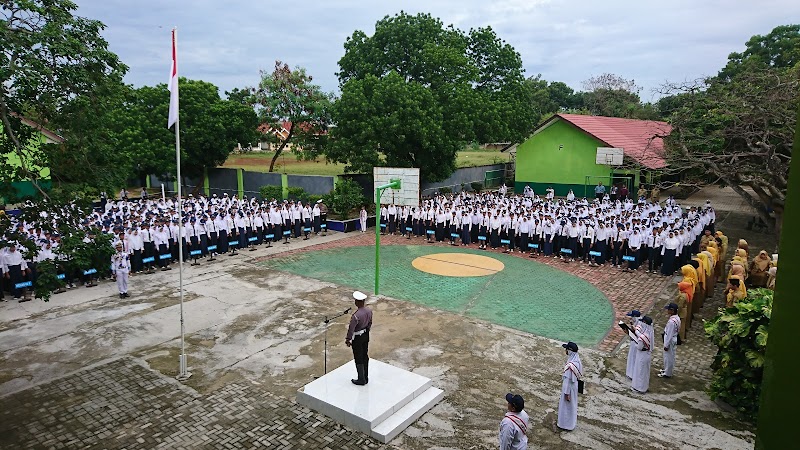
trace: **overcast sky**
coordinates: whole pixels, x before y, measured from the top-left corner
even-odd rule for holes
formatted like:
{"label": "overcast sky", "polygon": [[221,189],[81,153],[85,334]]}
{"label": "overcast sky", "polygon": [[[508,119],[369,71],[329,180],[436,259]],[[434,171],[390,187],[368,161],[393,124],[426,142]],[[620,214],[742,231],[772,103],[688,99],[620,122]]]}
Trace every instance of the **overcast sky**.
{"label": "overcast sky", "polygon": [[644,100],[654,99],[653,90],[666,81],[684,81],[716,73],[725,63],[729,52],[743,50],[745,41],[755,34],[766,34],[775,26],[800,22],[800,3],[796,0],[677,0],[661,3],[645,1],[595,0],[339,0],[294,2],[265,0],[77,0],[78,15],[102,21],[108,27],[103,33],[112,48],[130,68],[125,81],[137,86],[167,83],[170,61],[170,29],[177,25],[179,32],[179,75],[214,83],[223,90],[258,84],[260,70],[271,70],[277,58],[293,66],[304,66],[325,91],[338,92],[336,73],[346,37],[358,29],[372,35],[376,21],[401,10],[411,13],[426,12],[463,30],[490,25],[501,39],[508,41],[521,55],[527,77],[541,73],[546,80],[564,82],[578,90],[588,77],[609,71],[637,82]]}

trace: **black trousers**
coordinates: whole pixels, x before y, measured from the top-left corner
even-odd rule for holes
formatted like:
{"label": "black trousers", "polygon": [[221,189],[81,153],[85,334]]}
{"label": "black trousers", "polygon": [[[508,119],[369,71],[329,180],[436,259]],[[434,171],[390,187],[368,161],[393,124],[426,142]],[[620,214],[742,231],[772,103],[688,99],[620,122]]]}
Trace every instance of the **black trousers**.
{"label": "black trousers", "polygon": [[369,358],[368,354],[369,338],[369,331],[367,331],[361,335],[354,337],[351,343],[351,346],[355,363],[358,364],[365,364]]}

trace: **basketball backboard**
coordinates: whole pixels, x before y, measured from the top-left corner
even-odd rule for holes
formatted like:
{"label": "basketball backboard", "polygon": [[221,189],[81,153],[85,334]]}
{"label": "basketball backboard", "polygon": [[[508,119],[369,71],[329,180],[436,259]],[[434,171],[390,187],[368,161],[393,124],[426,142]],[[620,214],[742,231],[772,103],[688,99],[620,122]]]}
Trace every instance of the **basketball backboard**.
{"label": "basketball backboard", "polygon": [[597,147],[596,164],[600,165],[619,166],[623,164],[624,154],[624,150],[621,148]]}
{"label": "basketball backboard", "polygon": [[401,187],[399,190],[393,189],[386,189],[383,193],[380,202],[386,204],[393,203],[397,205],[415,206],[419,206],[419,193],[420,185],[418,168],[402,168],[374,167],[373,171],[374,179],[373,195],[377,187],[390,183],[394,179],[401,179]]}

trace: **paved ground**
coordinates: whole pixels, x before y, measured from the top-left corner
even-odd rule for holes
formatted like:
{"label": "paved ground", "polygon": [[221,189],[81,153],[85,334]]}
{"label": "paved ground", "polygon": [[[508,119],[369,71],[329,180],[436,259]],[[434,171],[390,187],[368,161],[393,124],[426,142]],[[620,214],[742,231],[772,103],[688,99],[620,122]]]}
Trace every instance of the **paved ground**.
{"label": "paved ground", "polygon": [[[54,296],[52,302],[0,303],[0,448],[303,448],[490,449],[496,446],[497,423],[504,410],[503,395],[510,390],[523,394],[532,423],[530,438],[537,448],[571,449],[576,448],[751,449],[754,429],[708,398],[704,391],[713,350],[705,342],[696,319],[686,345],[679,347],[677,374],[671,381],[654,377],[662,358],[654,356],[650,393],[631,395],[625,373],[624,347],[615,351],[618,340],[608,335],[596,349],[581,348],[588,393],[580,398],[578,429],[569,433],[554,430],[563,354],[558,342],[471,317],[387,297],[371,299],[376,319],[370,356],[431,378],[447,397],[386,447],[293,403],[296,390],[323,372],[324,316],[349,307],[349,288],[264,267],[256,263],[277,252],[290,252],[304,244],[341,248],[364,245],[369,236],[333,235],[252,252],[185,269],[186,348],[192,377],[182,385],[173,380],[178,367],[179,337],[176,270],[132,279],[132,298],[119,301],[110,283]],[[628,274],[547,260],[541,262],[584,278],[608,296],[616,310],[660,308],[674,293],[671,281],[642,274]],[[345,325],[340,318],[328,332],[328,367],[350,364],[349,350],[341,343]],[[747,236],[752,248],[771,245],[769,235],[740,233],[747,215],[733,212],[720,218],[720,226],[730,226],[732,239]],[[707,301],[701,315],[713,314],[713,301]],[[665,318],[655,313],[658,328]]]}

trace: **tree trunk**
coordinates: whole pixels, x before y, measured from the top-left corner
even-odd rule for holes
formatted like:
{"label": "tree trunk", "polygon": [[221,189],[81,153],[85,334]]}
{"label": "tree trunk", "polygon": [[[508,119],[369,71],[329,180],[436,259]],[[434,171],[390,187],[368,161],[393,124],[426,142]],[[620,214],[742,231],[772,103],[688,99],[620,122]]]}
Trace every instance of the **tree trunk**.
{"label": "tree trunk", "polygon": [[291,127],[290,125],[289,133],[286,138],[279,147],[276,151],[270,163],[269,172],[274,172],[274,166],[278,158],[282,153],[282,152],[292,137],[295,124],[293,121]]}

